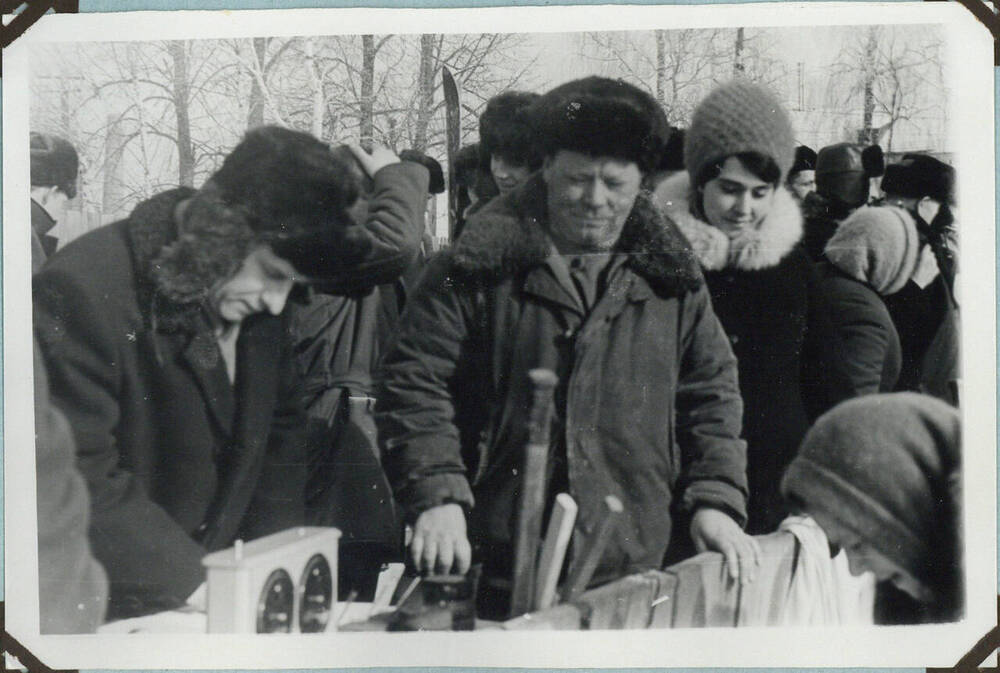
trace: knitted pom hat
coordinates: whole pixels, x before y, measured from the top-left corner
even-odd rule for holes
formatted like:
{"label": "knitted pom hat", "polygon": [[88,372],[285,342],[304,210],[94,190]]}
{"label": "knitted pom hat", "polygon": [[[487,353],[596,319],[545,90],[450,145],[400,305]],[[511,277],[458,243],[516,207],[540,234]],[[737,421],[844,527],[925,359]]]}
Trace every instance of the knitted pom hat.
{"label": "knitted pom hat", "polygon": [[798,454],[787,469],[780,486],[784,495],[802,503],[807,512],[821,511],[858,535],[864,542],[929,586],[941,590],[948,577],[960,573],[960,416],[956,409],[934,398],[913,393],[898,393],[866,396],[844,402],[818,419],[805,437]]}
{"label": "knitted pom hat", "polygon": [[735,80],[715,88],[697,107],[686,135],[684,151],[685,165],[694,185],[704,170],[714,163],[736,154],[747,152],[755,152],[773,159],[781,171],[781,182],[785,179],[793,162],[796,144],[790,119],[778,99],[768,90],[758,85],[742,80]]}
{"label": "knitted pom hat", "polygon": [[890,295],[901,290],[917,268],[921,246],[915,221],[906,211],[895,207],[862,207],[841,223],[825,247],[824,254],[833,265],[851,277],[869,285],[882,296]]}
{"label": "knitted pom hat", "polygon": [[644,174],[656,169],[671,133],[663,109],[652,96],[635,86],[620,80],[592,76],[566,83],[551,90],[542,96],[533,107],[532,114],[539,140],[545,156],[552,156],[560,150],[570,150],[593,156],[607,156],[635,162]]}

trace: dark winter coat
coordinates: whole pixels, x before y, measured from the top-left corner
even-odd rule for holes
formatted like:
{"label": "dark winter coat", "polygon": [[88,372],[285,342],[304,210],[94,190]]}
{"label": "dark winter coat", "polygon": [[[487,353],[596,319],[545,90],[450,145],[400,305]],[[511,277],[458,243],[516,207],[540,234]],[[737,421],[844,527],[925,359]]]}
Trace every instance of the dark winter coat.
{"label": "dark winter coat", "polygon": [[292,327],[295,338],[296,360],[304,380],[305,402],[310,423],[318,425],[330,440],[311,447],[309,480],[306,495],[307,521],[312,525],[336,526],[342,530],[340,569],[346,584],[341,589],[358,589],[366,577],[374,582],[380,564],[398,551],[403,532],[378,457],[373,416],[372,372],[378,357],[383,291],[390,289],[415,266],[421,242],[427,187],[427,171],[415,163],[405,162],[384,168],[375,175],[365,229],[383,243],[375,246],[362,271],[351,276],[352,288],[343,294],[314,293],[305,302],[292,307]]}
{"label": "dark winter coat", "polygon": [[893,391],[901,370],[902,356],[899,336],[883,300],[874,289],[840,271],[827,260],[819,265],[820,285],[826,295],[835,332],[840,341],[843,355],[834,365],[849,383],[852,397]]}
{"label": "dark winter coat", "polygon": [[789,512],[778,491],[780,477],[813,419],[847,394],[844,381],[829,378],[836,358],[834,336],[814,265],[798,244],[803,231],[799,206],[784,188],[776,190],[772,208],[757,231],[733,242],[719,230],[692,214],[689,202],[690,180],[685,172],[667,180],[656,190],[657,201],[690,241],[704,269],[714,309],[726,331],[738,361],[740,389],[744,405],[743,436],[748,443],[749,521],[747,531],[756,534],[772,532]]}
{"label": "dark winter coat", "polygon": [[625,504],[625,515],[601,561],[600,576],[659,566],[670,539],[674,514],[703,506],[718,507],[742,522],[746,513],[744,445],[738,438],[741,410],[736,379],[736,365],[687,244],[645,197],[638,198],[616,248],[628,258],[608,276],[605,291],[587,316],[545,263],[552,247],[544,228],[547,194],[538,175],[514,193],[497,199],[470,220],[458,243],[431,260],[405,312],[399,340],[385,358],[376,415],[385,467],[397,497],[411,518],[429,508],[452,501],[467,508],[470,542],[489,561],[509,562],[526,440],[530,391],[528,370],[544,366],[560,376],[550,469],[562,462],[567,489],[579,505],[575,536],[592,534],[604,496],[614,494]]}
{"label": "dark winter coat", "polygon": [[176,239],[175,207],[194,191],[178,188],[139,204],[128,219],[100,228],[73,241],[51,259],[34,280],[35,329],[49,369],[54,404],[66,414],[76,440],[78,465],[88,484],[92,505],[90,538],[94,553],[107,571],[111,590],[109,617],[129,616],[179,606],[204,580],[201,556],[231,544],[235,538],[250,539],[303,523],[306,442],[303,410],[292,364],[287,315],[256,314],[243,321],[236,346],[236,383],[231,385],[221,353],[204,316],[186,306],[157,301],[162,291],[151,278],[152,261],[163,247]]}

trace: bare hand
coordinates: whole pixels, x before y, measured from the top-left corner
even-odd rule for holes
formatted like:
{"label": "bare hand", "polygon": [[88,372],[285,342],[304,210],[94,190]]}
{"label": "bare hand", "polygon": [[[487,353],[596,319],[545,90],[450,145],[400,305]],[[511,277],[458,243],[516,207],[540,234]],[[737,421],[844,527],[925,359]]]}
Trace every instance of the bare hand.
{"label": "bare hand", "polygon": [[368,176],[373,177],[380,170],[386,166],[400,162],[399,158],[393,151],[382,145],[374,145],[370,153],[364,150],[360,144],[352,143],[346,145],[354,155]]}
{"label": "bare hand", "polygon": [[708,507],[703,507],[695,512],[690,527],[691,535],[698,552],[708,551],[722,552],[729,577],[734,581],[738,579],[744,585],[754,581],[761,556],[761,550],[758,542],[753,537],[746,534],[732,518],[720,510]]}
{"label": "bare hand", "polygon": [[457,504],[445,504],[426,510],[419,515],[414,525],[410,553],[417,571],[446,574],[450,573],[465,574],[469,569],[471,561],[471,549],[466,532],[466,523],[463,509]]}

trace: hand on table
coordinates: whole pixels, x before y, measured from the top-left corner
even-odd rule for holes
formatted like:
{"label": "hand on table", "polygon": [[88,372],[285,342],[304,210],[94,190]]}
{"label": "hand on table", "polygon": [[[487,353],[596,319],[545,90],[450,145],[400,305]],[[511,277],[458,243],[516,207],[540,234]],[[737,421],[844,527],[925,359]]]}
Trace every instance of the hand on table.
{"label": "hand on table", "polygon": [[451,503],[431,508],[421,513],[414,524],[410,552],[414,565],[418,571],[430,573],[452,574],[465,574],[469,569],[471,561],[471,549],[466,532],[466,523],[464,513],[460,505]]}
{"label": "hand on table", "polygon": [[734,581],[738,579],[743,585],[754,581],[761,556],[761,550],[758,542],[751,536],[746,534],[733,519],[721,510],[704,507],[697,510],[692,519],[690,527],[691,535],[698,553],[708,550],[723,553],[729,577]]}

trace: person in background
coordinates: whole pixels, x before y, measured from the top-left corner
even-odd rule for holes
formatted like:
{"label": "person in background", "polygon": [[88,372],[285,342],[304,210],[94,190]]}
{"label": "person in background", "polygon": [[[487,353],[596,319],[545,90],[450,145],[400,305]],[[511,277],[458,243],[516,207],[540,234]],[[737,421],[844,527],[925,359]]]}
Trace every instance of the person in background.
{"label": "person in background", "polygon": [[201,189],[180,188],[163,192],[137,205],[128,218],[84,234],[52,257],[34,280],[34,326],[49,371],[53,403],[67,416],[77,447],[77,463],[87,482],[92,502],[90,542],[110,581],[109,618],[130,617],[188,605],[203,606],[205,594],[203,556],[241,539],[250,540],[304,523],[309,448],[324,444],[326,437],[306,421],[304,379],[295,368],[288,302],[297,286],[320,283],[326,291],[350,294],[381,282],[378,273],[400,273],[417,250],[427,177],[422,166],[404,167],[386,150],[352,150],[381,190],[392,192],[384,216],[356,224],[347,212],[357,197],[344,165],[325,144],[307,134],[271,125],[251,129]]}
{"label": "person in background", "polygon": [[905,155],[902,160],[887,167],[881,186],[886,195],[881,205],[896,210],[900,216],[913,221],[925,245],[920,267],[900,291],[887,299],[887,306],[900,335],[904,362],[896,389],[925,392],[953,404],[958,404],[959,362],[959,308],[955,293],[955,279],[958,272],[957,233],[954,216],[956,173],[952,167],[928,155]]}
{"label": "person in background", "polygon": [[479,142],[461,148],[455,160],[455,182],[459,191],[457,207],[458,211],[458,218],[453,238],[457,239],[463,229],[468,212],[479,202],[493,198],[498,192],[490,174],[488,170],[483,170],[480,159]]}
{"label": "person in background", "polygon": [[507,612],[503,580],[511,580],[512,547],[528,422],[529,370],[546,367],[558,374],[547,497],[567,491],[579,505],[575,536],[582,539],[594,528],[606,494],[625,502],[625,511],[598,566],[595,583],[647,568],[661,568],[675,522],[692,538],[697,549],[722,551],[731,577],[750,582],[759,562],[759,546],[740,529],[745,515],[745,446],[738,436],[741,411],[733,354],[712,309],[702,276],[683,238],[641,191],[643,176],[656,168],[669,131],[661,106],[648,94],[620,80],[591,77],[558,86],[539,99],[535,108],[544,166],[515,191],[497,198],[472,217],[458,242],[430,261],[403,317],[398,340],[383,361],[376,412],[383,462],[397,498],[414,530],[409,556],[423,572],[464,573],[473,561],[483,561],[479,614],[498,616]]}
{"label": "person in background", "polygon": [[922,244],[913,219],[897,208],[864,207],[857,210],[842,223],[828,243],[820,267],[821,285],[829,300],[831,319],[842,349],[842,356],[833,365],[850,383],[850,397],[894,391],[902,365],[902,353],[899,335],[884,301],[902,289],[920,269],[922,258],[926,257],[926,247]]}
{"label": "person in background", "polygon": [[[371,600],[381,563],[401,559],[402,526],[379,462],[373,416],[372,375],[383,346],[398,319],[396,293],[404,291],[403,279],[422,263],[419,246],[406,258],[406,248],[395,245],[385,247],[372,256],[355,284],[338,292],[333,286],[314,293],[291,308],[296,360],[305,380],[307,415],[310,423],[317,426],[327,440],[311,447],[306,495],[306,520],[309,525],[334,526],[341,530],[338,590],[342,598],[355,591],[361,600]],[[344,183],[357,196],[346,212],[356,226],[374,225],[385,234],[409,241],[414,232],[425,233],[424,219],[428,194],[427,184],[414,178],[427,173],[424,161],[404,161],[387,170],[372,172],[370,163],[360,161],[349,145],[338,145],[331,152],[345,167]],[[444,182],[438,165],[437,186]],[[404,151],[401,156],[416,157]]]}
{"label": "person in background", "polygon": [[811,147],[801,145],[796,148],[794,160],[786,181],[786,186],[794,198],[801,204],[810,193],[816,192],[816,177],[815,173],[817,154]]}
{"label": "person in background", "polygon": [[803,245],[811,258],[817,261],[821,259],[826,243],[836,230],[839,224],[858,208],[868,203],[872,178],[882,175],[884,168],[884,158],[881,148],[877,145],[866,147],[852,143],[839,143],[822,148],[817,155],[815,173],[816,191],[802,200],[802,209],[805,219]]}
{"label": "person in background", "polygon": [[956,409],[933,398],[909,392],[869,396],[844,402],[820,418],[805,437],[798,456],[793,460],[781,482],[782,491],[797,509],[811,516],[822,528],[831,544],[846,551],[852,573],[873,572],[883,588],[890,584],[910,600],[897,600],[891,611],[877,609],[877,621],[908,624],[956,621],[962,617],[964,600],[961,498],[961,441],[960,418]]}
{"label": "person in background", "polygon": [[68,201],[76,197],[79,161],[77,152],[69,142],[57,136],[34,132],[30,133],[31,231],[32,274],[37,273],[48,258],[55,252],[59,241],[48,233],[65,215]]}
{"label": "person in background", "polygon": [[445,177],[440,163],[435,159],[419,151],[411,149],[401,150],[399,155],[400,160],[415,162],[425,167],[429,174],[429,183],[427,197],[427,208],[425,212],[425,226],[423,234],[420,255],[420,264],[415,268],[420,269],[424,260],[435,251],[433,234],[435,223],[430,219],[437,212],[431,210],[432,203],[436,200],[437,196],[444,193],[446,189]]}
{"label": "person in background", "polygon": [[51,403],[46,369],[36,339],[33,344],[35,388],[35,450],[37,491],[40,634],[93,633],[104,620],[108,590],[107,575],[93,556],[87,534],[90,517],[90,501],[84,480],[75,466],[76,454],[72,433],[65,416]]}
{"label": "person in background", "polygon": [[530,175],[541,167],[542,157],[538,150],[538,142],[534,137],[533,122],[531,118],[531,105],[539,99],[539,94],[516,91],[506,91],[490,99],[480,117],[480,159],[482,170],[488,170],[496,187],[501,195],[509,193],[525,182]]}
{"label": "person in background", "polygon": [[687,172],[663,182],[653,197],[690,242],[704,273],[713,304],[738,360],[740,390],[744,405],[742,437],[747,441],[749,496],[747,531],[753,534],[772,533],[788,513],[778,491],[778,479],[813,419],[829,407],[826,382],[836,356],[835,339],[814,265],[799,245],[802,234],[802,216],[798,205],[784,186],[786,173],[792,164],[795,146],[791,121],[770,90],[739,80],[718,86],[696,108],[687,132],[684,153]]}
{"label": "person in background", "polygon": [[644,188],[651,192],[655,192],[659,185],[676,174],[684,171],[684,162],[683,151],[686,132],[682,129],[670,127],[670,135],[656,169],[647,176],[644,182]]}

